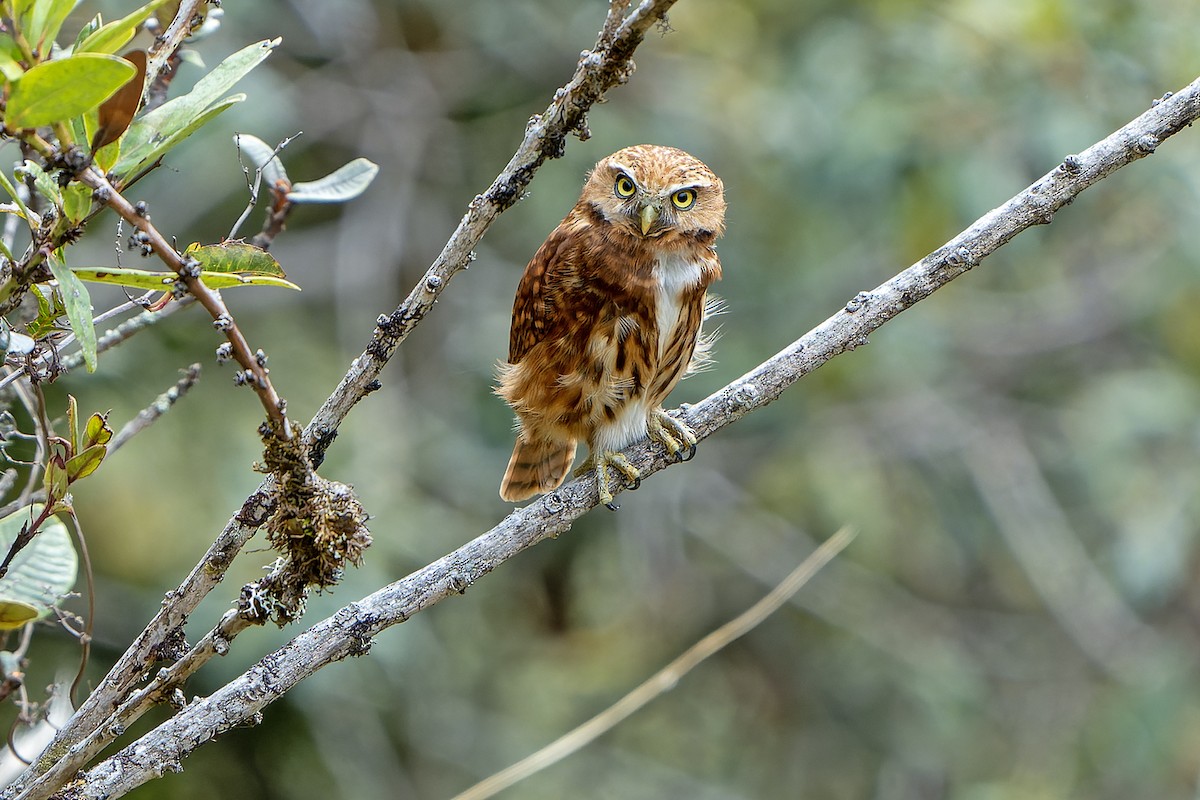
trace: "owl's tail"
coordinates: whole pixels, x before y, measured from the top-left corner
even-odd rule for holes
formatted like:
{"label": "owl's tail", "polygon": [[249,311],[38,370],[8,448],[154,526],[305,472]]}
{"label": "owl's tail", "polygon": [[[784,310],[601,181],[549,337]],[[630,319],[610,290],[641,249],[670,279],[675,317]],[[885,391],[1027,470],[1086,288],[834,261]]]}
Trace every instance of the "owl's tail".
{"label": "owl's tail", "polygon": [[519,435],[500,487],[500,497],[507,502],[518,502],[542,493],[551,491],[562,484],[574,460],[576,449],[576,441],[541,440],[536,442],[529,442]]}

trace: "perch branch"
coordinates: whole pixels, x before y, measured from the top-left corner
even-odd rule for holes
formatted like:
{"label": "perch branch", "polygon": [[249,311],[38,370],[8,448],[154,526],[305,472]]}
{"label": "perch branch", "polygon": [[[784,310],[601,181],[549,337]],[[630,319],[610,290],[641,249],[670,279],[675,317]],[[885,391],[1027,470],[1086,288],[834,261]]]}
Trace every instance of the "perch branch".
{"label": "perch branch", "polygon": [[[347,657],[366,654],[375,635],[450,596],[461,593],[500,564],[538,542],[569,530],[574,520],[597,504],[595,477],[590,474],[507,516],[493,529],[425,567],[344,608],[300,634],[207,698],[197,699],[172,718],[82,775],[66,794],[73,799],[116,797],[165,772],[180,768],[181,759],[202,744],[238,726],[254,723],[267,705],[320,668]],[[889,320],[964,273],[1022,231],[1047,222],[1081,192],[1123,166],[1152,153],[1162,141],[1200,118],[1200,82],[1199,78],[1176,95],[1165,97],[1141,116],[1078,155],[1073,155],[1006,203],[989,212],[948,243],[872,291],[860,293],[841,310],[758,367],[684,412],[684,417],[700,436],[707,436],[775,400],[788,386],[837,355],[867,343],[867,336]],[[645,476],[669,466],[667,458],[644,441],[625,452]]]}

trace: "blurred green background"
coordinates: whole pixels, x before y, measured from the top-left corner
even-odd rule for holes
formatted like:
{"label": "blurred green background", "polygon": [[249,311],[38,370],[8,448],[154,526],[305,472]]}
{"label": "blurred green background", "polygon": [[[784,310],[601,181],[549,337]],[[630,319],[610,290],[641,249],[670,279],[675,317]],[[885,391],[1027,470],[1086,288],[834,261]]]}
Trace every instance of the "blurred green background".
{"label": "blurred green background", "polygon": [[[1197,132],[1188,129],[876,334],[868,346],[834,360],[769,407],[705,442],[692,464],[656,475],[615,514],[597,511],[454,598],[380,636],[369,656],[328,668],[269,709],[263,724],[202,748],[174,775],[137,790],[135,798],[446,798],[582,722],[755,600],[841,524],[858,526],[861,537],[786,608],[596,744],[509,791],[509,797],[866,799],[1195,798],[1200,774],[1200,599],[1194,581],[1200,556],[1200,282]],[[639,51],[636,75],[590,115],[592,136],[540,170],[527,199],[507,212],[383,375],[383,386],[347,420],[322,472],[354,485],[373,516],[374,548],[334,595],[313,598],[311,620],[464,544],[510,510],[495,494],[511,445],[510,412],[491,392],[493,364],[505,355],[511,298],[524,263],[573,203],[589,165],[618,148],[643,141],[682,146],[724,178],[730,207],[719,292],[728,302],[715,368],[682,384],[673,402],[696,401],[762,361],[845,304],[919,258],[1050,169],[1200,75],[1200,7],[1190,0],[858,0],[680,0],[667,35],[652,33]],[[608,4],[573,0],[262,0],[226,4],[223,29],[196,47],[209,66],[253,40],[282,35],[283,47],[239,86],[250,98],[184,145],[136,189],[161,229],[185,242],[219,240],[247,201],[230,135],[246,131],[271,142],[303,132],[284,155],[293,179],[312,179],[361,154],[382,167],[370,192],[346,208],[300,208],[272,250],[304,293],[250,289],[226,295],[253,347],[263,347],[294,418],[306,420],[368,340],[376,316],[395,307],[435,257],[472,196],[485,188],[594,38]],[[79,486],[76,497],[98,575],[95,681],[256,485],[258,404],[212,357],[219,338],[195,309],[105,355],[97,375],[69,375],[52,388],[123,424],[193,361],[204,362],[202,382],[174,411]],[[249,632],[190,685],[203,696],[291,635],[274,629]],[[191,623],[198,637],[272,557],[257,539]],[[43,685],[76,654],[68,637],[46,627],[34,646],[31,685]],[[113,264],[114,221],[94,223],[73,263]],[[133,2],[83,3],[76,15],[126,13]],[[176,92],[203,74],[185,65]]]}

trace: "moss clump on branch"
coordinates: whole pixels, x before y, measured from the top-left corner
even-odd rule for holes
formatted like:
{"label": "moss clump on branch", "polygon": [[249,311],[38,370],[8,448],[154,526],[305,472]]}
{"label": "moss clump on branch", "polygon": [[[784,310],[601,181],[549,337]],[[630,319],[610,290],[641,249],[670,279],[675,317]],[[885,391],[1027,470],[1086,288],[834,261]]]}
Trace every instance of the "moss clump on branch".
{"label": "moss clump on branch", "polygon": [[268,426],[264,426],[264,471],[275,475],[277,483],[275,510],[265,523],[267,541],[280,555],[265,578],[244,586],[238,608],[244,617],[262,623],[269,619],[282,626],[303,615],[309,590],[314,588],[320,591],[339,582],[347,565],[356,566],[361,563],[363,552],[371,543],[371,535],[366,526],[367,514],[350,485],[323,478],[314,471],[307,449],[297,439],[283,440]]}

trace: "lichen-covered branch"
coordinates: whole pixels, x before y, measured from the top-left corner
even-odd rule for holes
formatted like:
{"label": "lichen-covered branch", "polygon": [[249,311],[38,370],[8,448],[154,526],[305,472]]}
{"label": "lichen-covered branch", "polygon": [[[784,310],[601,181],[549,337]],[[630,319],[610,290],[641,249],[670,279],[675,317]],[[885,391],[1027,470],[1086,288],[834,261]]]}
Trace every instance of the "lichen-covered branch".
{"label": "lichen-covered branch", "polygon": [[[597,504],[595,480],[590,474],[509,515],[493,529],[433,563],[344,608],[305,631],[207,698],[195,700],[171,719],[80,776],[63,796],[73,798],[115,798],[159,775],[179,768],[181,759],[198,746],[235,727],[255,723],[261,710],[315,671],[342,658],[367,653],[373,636],[450,596],[460,593],[505,561],[538,542],[565,532],[574,520]],[[1055,213],[1083,191],[1116,170],[1153,152],[1161,142],[1200,118],[1200,78],[1178,93],[1156,102],[1149,111],[1081,153],[1072,155],[1022,192],[985,215],[945,245],[875,289],[858,294],[845,307],[769,360],[682,413],[700,436],[705,437],[775,400],[785,389],[838,354],[866,344],[868,336],[880,326],[973,267],[1019,233],[1035,225],[1049,223]],[[625,451],[645,477],[669,465],[666,458],[644,442]]]}

